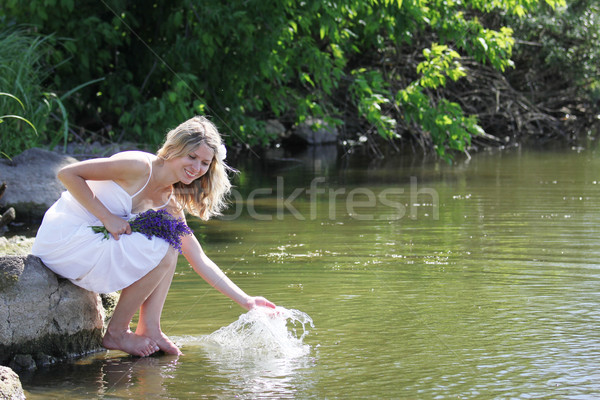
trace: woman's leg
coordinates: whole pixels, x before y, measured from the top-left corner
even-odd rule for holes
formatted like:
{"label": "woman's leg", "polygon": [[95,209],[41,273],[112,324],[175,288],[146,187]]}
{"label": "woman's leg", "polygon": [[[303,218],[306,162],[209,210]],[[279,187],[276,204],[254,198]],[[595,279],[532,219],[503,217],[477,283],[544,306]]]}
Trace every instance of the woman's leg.
{"label": "woman's leg", "polygon": [[175,262],[169,271],[167,271],[163,278],[155,289],[141,306],[140,311],[136,334],[148,337],[155,341],[161,350],[169,354],[174,354],[178,355],[182,354],[178,347],[162,332],[160,321],[163,308],[172,280],[176,266]]}
{"label": "woman's leg", "polygon": [[152,294],[165,278],[174,268],[177,258],[177,252],[170,247],[166,255],[156,267],[143,277],[128,287],[122,290],[119,300],[107,328],[103,341],[103,346],[109,349],[124,351],[133,355],[146,356],[158,351],[159,347],[155,340],[147,337],[141,336],[130,331],[129,327],[131,320],[137,311],[142,305]]}

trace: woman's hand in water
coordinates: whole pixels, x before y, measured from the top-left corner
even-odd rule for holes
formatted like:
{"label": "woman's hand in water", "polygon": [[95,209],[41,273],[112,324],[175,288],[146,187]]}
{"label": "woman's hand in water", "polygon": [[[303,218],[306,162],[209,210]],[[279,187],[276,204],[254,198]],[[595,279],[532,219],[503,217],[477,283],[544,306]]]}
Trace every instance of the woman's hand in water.
{"label": "woman's hand in water", "polygon": [[256,307],[265,307],[269,308],[274,309],[276,308],[275,304],[263,297],[258,296],[256,297],[251,297],[247,300],[245,308],[248,310],[250,310]]}

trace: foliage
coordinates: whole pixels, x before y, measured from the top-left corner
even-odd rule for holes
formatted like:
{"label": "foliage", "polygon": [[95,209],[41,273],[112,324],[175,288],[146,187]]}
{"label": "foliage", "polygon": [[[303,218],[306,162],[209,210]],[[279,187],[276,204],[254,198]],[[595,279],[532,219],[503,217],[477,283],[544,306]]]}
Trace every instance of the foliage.
{"label": "foliage", "polygon": [[59,96],[45,86],[58,61],[53,57],[53,50],[58,43],[52,35],[43,36],[23,29],[8,29],[0,32],[0,53],[4,55],[0,60],[0,105],[0,148],[3,157],[11,157],[28,148],[44,145],[54,146],[62,140],[66,147],[69,131],[69,115],[63,103],[66,98],[94,81],[82,84]]}
{"label": "foliage", "polygon": [[[12,114],[8,114],[0,116],[0,123],[4,123],[6,119],[14,119],[23,122],[27,124],[32,128],[33,132],[37,137],[38,133],[35,125],[25,118],[21,116]],[[25,112],[25,107],[20,99],[8,93],[0,92],[0,97],[4,96],[12,99],[18,103]],[[8,157],[8,154],[4,153],[3,154]]]}
{"label": "foliage", "polygon": [[[544,10],[526,19],[512,22],[522,39],[517,48],[515,59],[520,67],[515,73],[514,80],[526,75],[532,98],[543,103],[546,108],[555,109],[567,106],[569,100],[585,98],[597,103],[600,99],[600,33],[597,28],[600,24],[600,3],[594,0],[577,0],[569,2],[568,6],[560,7],[556,13]],[[543,65],[544,69],[534,70],[534,65]],[[575,105],[568,105],[568,108],[575,108]]]}
{"label": "foliage", "polygon": [[43,64],[45,53],[49,47],[48,38],[41,38],[16,30],[6,30],[0,33],[0,72],[0,144],[0,150],[5,157],[11,157],[24,149],[38,145],[49,138],[42,137],[47,125],[53,101],[53,96],[43,91],[41,84],[46,73],[43,69]]}
{"label": "foliage", "polygon": [[564,6],[564,0],[332,0],[231,0],[178,0],[150,3],[132,0],[80,0],[75,8],[75,0],[29,0],[27,7],[17,0],[7,0],[4,10],[6,19],[16,23],[30,22],[43,33],[66,39],[55,46],[55,56],[66,61],[55,68],[52,78],[54,87],[70,87],[104,78],[94,86],[83,89],[65,105],[77,115],[77,123],[91,129],[104,129],[109,137],[159,144],[166,129],[195,114],[209,114],[228,136],[229,144],[266,145],[273,140],[263,129],[264,120],[276,117],[289,127],[318,116],[329,123],[345,123],[347,131],[392,141],[406,136],[419,137],[424,146],[433,146],[441,157],[451,160],[452,150],[466,151],[472,137],[485,132],[475,115],[465,114],[464,106],[448,97],[447,85],[465,78],[470,72],[464,67],[465,59],[504,73],[512,68],[513,30],[498,21],[511,21],[550,8]]}

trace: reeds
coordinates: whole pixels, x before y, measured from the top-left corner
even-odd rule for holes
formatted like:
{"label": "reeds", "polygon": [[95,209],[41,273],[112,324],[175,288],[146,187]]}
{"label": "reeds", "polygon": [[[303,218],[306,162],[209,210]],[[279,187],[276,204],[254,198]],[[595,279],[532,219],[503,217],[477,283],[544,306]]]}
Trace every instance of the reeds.
{"label": "reeds", "polygon": [[[53,149],[62,139],[65,150],[69,136],[69,115],[63,101],[81,88],[105,79],[102,78],[83,83],[72,89],[64,91],[63,95],[58,95],[46,86],[50,80],[52,71],[58,66],[52,63],[52,54],[58,42],[53,35],[42,36],[25,27],[0,31],[0,99],[0,156],[9,158],[29,148],[44,146]],[[68,60],[58,60],[58,63],[68,62]]]}
{"label": "reeds", "polygon": [[49,117],[55,102],[48,98],[42,86],[44,81],[48,76],[49,71],[45,66],[45,60],[52,47],[49,43],[51,36],[44,37],[28,32],[25,28],[5,30],[0,33],[0,93],[0,152],[3,157],[10,157],[28,148],[38,146],[42,143],[47,142],[46,132]]}

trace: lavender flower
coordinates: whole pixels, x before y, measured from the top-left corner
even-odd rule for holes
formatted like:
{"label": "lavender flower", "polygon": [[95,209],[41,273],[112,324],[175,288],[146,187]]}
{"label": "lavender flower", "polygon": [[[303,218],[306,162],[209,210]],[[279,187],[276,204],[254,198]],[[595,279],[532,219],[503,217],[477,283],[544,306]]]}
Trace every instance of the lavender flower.
{"label": "lavender flower", "polygon": [[[191,229],[187,226],[183,220],[175,218],[164,210],[148,210],[138,215],[129,221],[132,232],[138,232],[143,234],[149,239],[155,236],[165,240],[181,254],[181,237],[192,233]],[[109,239],[109,233],[104,226],[91,226],[92,230],[97,233],[102,233],[105,239]]]}

